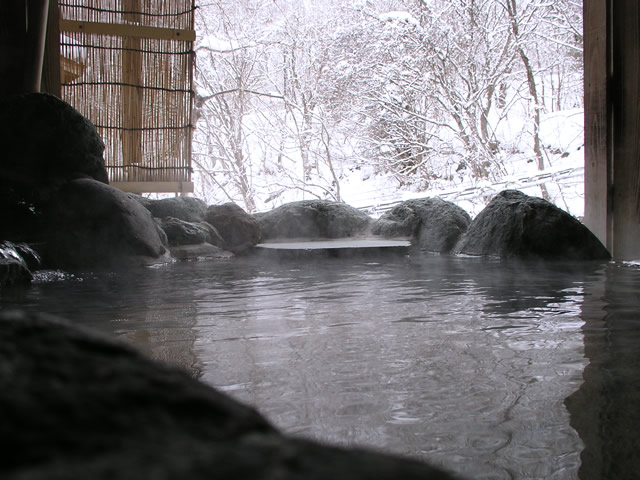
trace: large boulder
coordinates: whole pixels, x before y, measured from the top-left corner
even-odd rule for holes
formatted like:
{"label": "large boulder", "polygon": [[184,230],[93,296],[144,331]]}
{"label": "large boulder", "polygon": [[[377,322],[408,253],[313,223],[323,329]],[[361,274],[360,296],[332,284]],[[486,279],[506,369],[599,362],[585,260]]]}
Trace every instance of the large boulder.
{"label": "large boulder", "polygon": [[103,157],[104,145],[93,124],[70,105],[54,96],[42,93],[32,93],[9,97],[0,104],[0,199],[5,213],[2,227],[5,232],[5,238],[18,241],[36,239],[42,228],[41,213],[53,192],[61,185],[71,179],[87,177],[108,183]]}
{"label": "large boulder", "polygon": [[357,236],[365,233],[371,225],[371,218],[360,210],[343,203],[321,200],[303,200],[282,205],[270,211],[256,216],[260,225],[262,233],[262,240],[287,239],[331,239]]}
{"label": "large boulder", "polygon": [[471,217],[463,209],[452,203],[438,198],[425,198],[405,201],[398,205],[378,219],[371,230],[373,234],[391,238],[398,237],[410,237],[420,249],[432,252],[447,253],[452,250],[471,222]]}
{"label": "large boulder", "polygon": [[46,246],[45,253],[47,262],[50,266],[62,268],[112,267],[163,262],[168,260],[168,253],[163,240],[163,234],[148,210],[125,193],[108,185],[89,179],[78,179],[70,182],[61,188],[53,198],[46,214],[47,223]]}
{"label": "large boulder", "polygon": [[7,480],[106,479],[253,479],[347,479],[399,479],[446,480],[454,477],[423,463],[363,450],[331,447],[283,435],[256,411],[196,380],[181,370],[154,362],[121,343],[47,315],[0,311],[0,438],[6,439],[0,458],[0,478]]}
{"label": "large boulder", "polygon": [[184,245],[191,245],[203,243],[209,243],[220,247],[224,247],[224,241],[216,228],[207,222],[188,222],[172,217],[166,217],[159,223],[166,234],[169,246]]}
{"label": "large boulder", "polygon": [[222,205],[213,205],[208,207],[205,219],[210,224],[217,230],[224,240],[224,249],[237,254],[245,252],[257,244],[260,240],[260,227],[256,219],[246,212],[236,204],[232,203],[227,203]]}
{"label": "large boulder", "polygon": [[607,260],[611,258],[610,254],[593,233],[574,217],[547,201],[540,198],[528,196],[521,192],[513,190],[507,190],[498,194],[473,221],[455,249],[456,253],[468,255],[577,260]]}
{"label": "large boulder", "polygon": [[0,110],[0,141],[3,146],[2,156],[5,158],[1,168],[15,179],[37,185],[46,185],[60,180],[64,181],[79,177],[90,177],[102,182],[108,183],[103,156],[104,145],[94,125],[69,104],[52,95],[44,93],[31,93],[11,97],[2,103]]}
{"label": "large boulder", "polygon": [[169,217],[176,218],[185,222],[196,223],[204,221],[207,210],[207,204],[202,200],[195,197],[180,196],[155,200],[142,197],[136,195],[136,199],[142,203],[151,213],[155,217],[162,219]]}

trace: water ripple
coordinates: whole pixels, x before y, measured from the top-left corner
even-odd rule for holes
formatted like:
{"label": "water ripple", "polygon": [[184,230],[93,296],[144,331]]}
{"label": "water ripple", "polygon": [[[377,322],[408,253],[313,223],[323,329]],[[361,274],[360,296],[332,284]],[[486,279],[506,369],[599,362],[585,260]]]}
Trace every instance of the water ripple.
{"label": "water ripple", "polygon": [[117,334],[156,357],[192,370],[197,377],[256,407],[287,432],[344,444],[362,444],[425,459],[474,478],[575,478],[582,444],[570,425],[563,400],[581,385],[584,365],[582,306],[585,296],[585,276],[539,265],[523,266],[435,256],[416,260],[403,258],[385,262],[329,261],[302,266],[292,263],[252,265],[250,258],[229,262],[199,262],[173,265],[126,276],[88,276],[77,282],[66,278],[38,283],[20,302],[52,311]]}

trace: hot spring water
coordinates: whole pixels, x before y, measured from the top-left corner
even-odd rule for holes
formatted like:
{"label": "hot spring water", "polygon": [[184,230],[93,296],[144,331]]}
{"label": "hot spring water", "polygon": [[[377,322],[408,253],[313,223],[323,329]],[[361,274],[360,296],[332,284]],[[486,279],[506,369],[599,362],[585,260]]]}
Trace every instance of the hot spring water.
{"label": "hot spring water", "polygon": [[116,274],[81,274],[39,273],[30,290],[1,292],[2,308],[18,307],[53,313],[118,336],[157,359],[182,366],[207,383],[253,405],[285,432],[346,445],[363,445],[423,459],[476,479],[572,479],[633,478],[638,446],[639,347],[640,267],[618,264],[513,263],[443,256],[370,258],[267,261],[248,258],[177,264]]}

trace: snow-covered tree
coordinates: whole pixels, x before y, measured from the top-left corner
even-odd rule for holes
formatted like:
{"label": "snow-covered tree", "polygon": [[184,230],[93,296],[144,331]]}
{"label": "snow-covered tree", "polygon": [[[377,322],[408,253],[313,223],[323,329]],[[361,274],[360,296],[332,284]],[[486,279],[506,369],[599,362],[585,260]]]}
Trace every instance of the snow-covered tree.
{"label": "snow-covered tree", "polygon": [[515,56],[509,32],[504,28],[505,14],[494,1],[434,0],[430,2],[421,2],[410,11],[403,10],[364,15],[360,23],[343,31],[335,47],[331,85],[327,85],[328,101],[341,111],[346,121],[354,118],[357,132],[363,124],[367,126],[360,143],[364,155],[383,169],[395,173],[402,182],[419,182],[426,186],[431,180],[450,179],[453,173],[466,170],[476,178],[485,178],[500,171],[496,155],[498,144],[491,122],[502,120],[500,115],[490,118],[499,86],[507,82]]}
{"label": "snow-covered tree", "polygon": [[[246,19],[256,18],[256,10],[251,8],[242,9],[239,3],[235,3],[235,11],[231,10],[225,1],[212,3],[207,10],[200,10],[199,26],[201,31],[201,39],[198,46],[198,59],[196,77],[197,92],[195,105],[198,130],[194,138],[194,162],[202,179],[202,197],[207,197],[207,190],[214,188],[223,192],[227,199],[234,201],[240,199],[249,212],[255,209],[253,194],[253,164],[248,140],[251,132],[246,120],[254,108],[253,95],[260,95],[261,83],[259,73],[265,49],[241,28],[247,25]],[[237,23],[243,17],[246,23]]]}
{"label": "snow-covered tree", "polygon": [[505,163],[514,155],[529,156],[541,169],[550,163],[550,155],[539,136],[542,113],[581,106],[581,2],[577,0],[377,0],[303,2],[292,0],[213,0],[200,6],[198,14],[197,128],[194,147],[196,171],[201,180],[199,195],[210,194],[239,202],[250,212],[296,198],[329,198],[341,201],[341,183],[349,171],[363,167],[396,179],[397,185],[419,191],[453,182],[499,180],[505,172]]}
{"label": "snow-covered tree", "polygon": [[[545,78],[550,74],[550,83],[552,90],[552,97],[549,102],[551,108],[562,106],[564,89],[563,84],[567,76],[563,69],[567,61],[571,62],[580,47],[575,43],[582,38],[575,35],[575,28],[577,28],[576,2],[564,1],[556,3],[538,0],[503,0],[500,4],[508,16],[511,36],[521,62],[522,69],[526,82],[531,123],[532,148],[539,171],[545,169],[545,156],[540,136],[541,114],[545,107],[545,96],[542,90],[545,84]],[[540,187],[543,198],[550,199],[546,186],[543,183]],[[569,48],[569,52],[562,51]]]}

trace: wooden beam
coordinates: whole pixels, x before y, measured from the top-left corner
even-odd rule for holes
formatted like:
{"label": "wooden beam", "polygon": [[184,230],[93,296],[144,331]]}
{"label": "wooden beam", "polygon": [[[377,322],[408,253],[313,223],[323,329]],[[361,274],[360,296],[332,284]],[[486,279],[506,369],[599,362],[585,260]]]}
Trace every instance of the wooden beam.
{"label": "wooden beam", "polygon": [[[124,84],[120,88],[121,102],[120,106],[123,129],[120,134],[122,145],[123,165],[137,165],[142,163],[142,146],[143,106],[145,99],[144,89],[140,88],[143,84],[143,61],[141,51],[142,37],[128,35],[123,37],[123,47],[120,59],[122,80]],[[140,12],[140,0],[125,0],[122,7],[129,12]],[[130,13],[123,15],[124,22],[139,22],[140,13]],[[133,25],[129,23],[125,25]]]}
{"label": "wooden beam", "polygon": [[613,106],[613,212],[613,254],[616,259],[625,260],[640,260],[640,88],[640,5],[637,0],[615,0],[612,4],[612,22],[611,35],[613,44],[612,53],[612,72],[610,88]]}
{"label": "wooden beam", "polygon": [[80,32],[96,34],[143,38],[188,41],[195,41],[196,36],[195,30],[181,29],[175,29],[156,27],[152,27],[128,24],[89,22],[60,19],[60,30],[68,32]]}
{"label": "wooden beam", "polygon": [[193,193],[194,189],[194,182],[110,182],[111,186],[119,189],[125,192],[134,193]]}
{"label": "wooden beam", "polygon": [[585,78],[585,224],[601,239],[616,260],[636,260],[640,258],[640,155],[640,64],[640,4],[635,0],[584,0]]}
{"label": "wooden beam", "polygon": [[61,98],[61,68],[60,45],[59,16],[59,9],[57,1],[49,1],[47,25],[45,46],[41,84],[41,91],[50,93]]}
{"label": "wooden beam", "polygon": [[12,95],[40,91],[48,11],[48,0],[42,0],[20,1],[12,0],[10,1],[0,1],[0,100]]}

